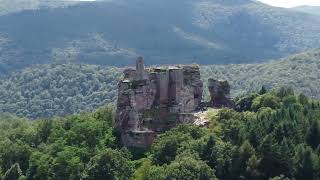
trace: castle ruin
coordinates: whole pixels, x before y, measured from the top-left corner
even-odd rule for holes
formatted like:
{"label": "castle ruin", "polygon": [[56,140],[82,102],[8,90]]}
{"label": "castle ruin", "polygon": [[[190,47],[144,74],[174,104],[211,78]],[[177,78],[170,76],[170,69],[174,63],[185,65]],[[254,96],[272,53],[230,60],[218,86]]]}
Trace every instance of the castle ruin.
{"label": "castle ruin", "polygon": [[143,57],[139,57],[136,62],[136,69],[129,68],[124,71],[124,76],[118,85],[118,98],[116,120],[116,129],[120,132],[122,143],[128,147],[138,147],[145,148],[151,145],[156,135],[167,130],[174,127],[180,123],[194,123],[195,119],[194,112],[197,111],[202,102],[203,90],[203,83],[201,79],[200,70],[198,65],[159,67],[145,69]]}

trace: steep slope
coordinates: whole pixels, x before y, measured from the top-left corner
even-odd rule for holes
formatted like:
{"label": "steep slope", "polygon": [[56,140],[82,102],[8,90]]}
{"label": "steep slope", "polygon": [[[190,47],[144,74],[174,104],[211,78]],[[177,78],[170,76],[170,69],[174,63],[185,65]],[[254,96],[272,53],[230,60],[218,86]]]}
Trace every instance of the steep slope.
{"label": "steep slope", "polygon": [[[249,0],[202,0],[198,1],[186,0],[158,0],[154,1],[140,0],[118,0],[116,1],[82,3],[77,5],[51,9],[43,8],[36,10],[26,10],[19,13],[8,14],[0,17],[0,33],[8,38],[10,42],[6,47],[16,52],[18,56],[7,56],[0,61],[2,69],[9,70],[32,64],[62,62],[100,64],[121,66],[131,64],[137,55],[142,55],[149,59],[149,64],[183,63],[218,64],[257,62],[267,59],[281,57],[291,53],[299,52],[312,48],[320,47],[320,19],[315,16],[284,9],[269,6]],[[23,59],[24,65],[15,60]]]}
{"label": "steep slope", "polygon": [[298,11],[310,14],[312,14],[320,16],[320,7],[318,6],[298,6],[291,9],[297,11]]}
{"label": "steep slope", "polygon": [[[41,65],[30,68],[11,74],[0,79],[0,112],[8,112],[31,118],[45,117],[59,115],[71,114],[82,111],[90,111],[97,107],[107,103],[114,103],[117,97],[117,83],[122,73],[122,69],[99,66],[88,65],[84,65],[64,64],[66,65]],[[201,66],[201,75],[204,82],[209,78],[221,79],[229,81],[232,89],[232,95],[236,96],[259,90],[263,85],[270,89],[285,86],[290,86],[294,88],[298,91],[315,98],[320,98],[320,50],[316,50],[310,52],[296,55],[283,59],[261,64],[244,64]],[[205,87],[203,92],[207,92]]]}
{"label": "steep slope", "polygon": [[20,72],[13,73],[9,76],[3,77],[0,81],[0,112],[7,112],[16,114],[19,116],[31,118],[58,116],[76,113],[82,111],[90,111],[107,103],[115,102],[116,98],[118,78],[120,77],[120,70],[114,68],[83,65],[46,65],[36,66],[32,68],[27,68]]}
{"label": "steep slope", "polygon": [[315,50],[309,52],[295,55],[279,60],[274,60],[268,63],[256,64],[240,64],[226,65],[204,66],[202,70],[202,77],[210,77],[227,80],[231,83],[233,96],[236,96],[248,93],[254,91],[256,92],[260,90],[262,86],[266,86],[268,89],[277,88],[284,86],[294,87],[298,92],[302,92],[311,97],[320,98],[320,50]]}

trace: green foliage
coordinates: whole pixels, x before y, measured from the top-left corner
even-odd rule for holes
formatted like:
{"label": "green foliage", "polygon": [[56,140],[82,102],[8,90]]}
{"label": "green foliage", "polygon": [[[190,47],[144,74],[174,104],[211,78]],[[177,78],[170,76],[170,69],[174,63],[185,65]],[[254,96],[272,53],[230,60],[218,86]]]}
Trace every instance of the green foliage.
{"label": "green foliage", "polygon": [[284,107],[288,107],[296,103],[297,103],[297,97],[293,95],[290,95],[286,97],[283,99],[283,105]]}
{"label": "green foliage", "polygon": [[134,173],[133,178],[133,179],[138,180],[145,180],[149,178],[152,179],[151,174],[152,168],[151,170],[152,166],[152,161],[150,159],[146,158],[147,159],[143,159],[139,160],[138,165],[139,163],[138,167]]}
{"label": "green foliage", "polygon": [[2,100],[0,106],[0,112],[6,112],[14,114],[21,117],[34,118],[41,118],[74,114],[83,111],[91,111],[108,103],[114,103],[116,99],[117,87],[117,83],[120,76],[120,70],[115,68],[84,65],[74,65],[69,64],[65,65],[41,65],[25,69],[22,71],[13,73],[7,77],[2,77],[0,80],[0,99]]}
{"label": "green foliage", "polygon": [[49,172],[51,165],[52,167],[53,159],[55,159],[48,154],[42,152],[36,151],[30,156],[29,168],[27,173],[27,177],[28,179],[41,180],[42,178],[45,179],[49,179],[49,178],[51,175],[50,170]]}
{"label": "green foliage", "polygon": [[7,170],[17,162],[21,168],[21,172],[27,176],[23,178],[39,180],[46,179],[80,179],[85,171],[87,165],[92,157],[96,155],[101,149],[112,148],[117,151],[117,144],[119,144],[113,134],[114,112],[112,107],[104,107],[92,113],[84,113],[63,118],[59,118],[47,120],[29,121],[8,116],[0,119],[0,166],[3,170]]}
{"label": "green foliage", "polygon": [[305,105],[309,103],[309,98],[305,95],[302,93],[298,96],[299,103],[303,105]]}
{"label": "green foliage", "polygon": [[291,179],[284,176],[285,175],[281,175],[279,176],[275,176],[277,177],[270,178],[270,180],[289,180]]}
{"label": "green foliage", "polygon": [[211,168],[216,170],[216,176],[219,178],[228,178],[228,176],[232,159],[232,154],[234,150],[235,147],[231,144],[227,142],[223,142],[220,138],[212,136],[210,136],[209,139],[205,138],[204,144],[202,144],[199,152],[201,159],[207,163]]}
{"label": "green foliage", "polygon": [[255,151],[255,150],[249,142],[250,141],[245,141],[238,149],[234,154],[233,157],[231,168],[232,176],[233,174],[234,178],[241,177],[255,178],[251,175],[253,171],[250,166],[250,160],[256,156]]}
{"label": "green foliage", "polygon": [[0,178],[1,180],[3,176],[3,172],[1,166],[0,168]]}
{"label": "green foliage", "polygon": [[[213,147],[210,151],[204,151],[211,156],[204,156],[206,160],[214,159],[216,160],[207,162],[215,167],[217,178],[228,179],[237,179],[240,177],[246,179],[266,179],[270,178],[279,179],[290,179],[294,178],[299,179],[303,177],[309,177],[306,179],[317,179],[319,164],[319,154],[317,149],[320,143],[318,139],[320,107],[318,102],[311,101],[303,95],[296,96],[291,89],[281,88],[280,90],[274,91],[261,95],[256,96],[252,101],[252,106],[255,113],[249,112],[242,112],[238,109],[241,112],[235,112],[231,110],[222,110],[216,115],[211,118],[216,126],[209,126],[218,137],[208,139],[208,144]],[[229,153],[232,155],[230,166],[223,171],[216,165],[224,163],[218,163],[220,153],[228,150],[219,151],[221,140],[225,143],[228,142],[237,147]],[[231,124],[236,124],[233,129]],[[229,160],[227,155],[224,160]]]}
{"label": "green foliage", "polygon": [[[29,68],[3,76],[0,80],[0,112],[7,112],[20,116],[18,117],[38,118],[68,115],[85,111],[91,111],[98,107],[108,103],[115,103],[117,95],[117,84],[121,76],[122,69],[90,65],[62,64],[60,65],[40,65]],[[263,95],[266,90],[282,87],[282,86],[291,87],[303,94],[297,98],[300,104],[308,104],[308,99],[306,96],[319,98],[320,91],[319,70],[320,65],[319,50],[317,50],[293,56],[280,60],[262,64],[238,65],[226,65],[200,66],[202,79],[205,84],[205,90],[208,78],[224,79],[229,81],[232,89],[231,92],[234,97],[241,96],[241,98],[237,98],[237,109],[240,111],[251,111],[253,101],[259,94],[251,92],[258,92],[262,87],[260,94]],[[256,105],[269,106],[278,106],[277,101],[282,98],[284,92],[292,95],[292,89],[288,88],[283,88],[277,92],[277,96],[272,98],[268,95],[265,96],[266,102],[260,102]],[[205,98],[208,99],[208,91],[204,90]]]}
{"label": "green foliage", "polygon": [[231,87],[231,92],[234,97],[246,95],[253,92],[259,92],[259,91],[263,85],[267,90],[280,88],[283,87],[291,87],[296,91],[304,94],[310,97],[320,98],[320,80],[319,78],[320,74],[319,70],[320,64],[320,49],[290,56],[283,59],[257,64],[245,64],[223,65],[217,65],[201,66],[201,74],[204,81],[206,83],[208,78],[220,79],[227,80]]}
{"label": "green foliage", "polygon": [[237,105],[236,108],[237,110],[242,112],[244,111],[248,111],[252,110],[252,108],[253,100],[259,95],[257,94],[251,94],[244,97],[241,97],[237,99],[236,104]]}
{"label": "green foliage", "polygon": [[214,172],[214,170],[212,169],[203,161],[191,154],[179,154],[181,155],[177,156],[175,160],[167,166],[166,167],[164,172],[165,172],[166,179],[177,179],[192,180],[196,179],[207,180],[212,180],[216,179]]}
{"label": "green foliage", "polygon": [[316,179],[320,177],[320,162],[319,155],[318,155],[309,147],[308,146],[306,147],[302,145],[299,145],[297,148],[296,154],[294,160],[295,165],[296,167],[295,171],[295,175],[298,180],[301,179]]}
{"label": "green foliage", "polygon": [[133,156],[128,149],[122,147],[113,133],[114,121],[114,109],[108,106],[91,113],[83,113],[62,118],[34,121],[30,121],[9,116],[0,117],[0,176],[12,179],[31,179],[35,180],[50,179],[113,179],[158,180],[179,179],[220,179],[224,180],[251,179],[273,179],[277,180],[298,179],[318,179],[320,175],[320,146],[319,137],[320,103],[301,94],[297,95],[290,89],[282,88],[282,89],[259,94],[253,94],[239,99],[240,105],[243,99],[249,99],[252,107],[233,110],[229,109],[223,109],[212,111],[207,115],[210,122],[209,127],[200,127],[188,124],[180,125],[158,136],[150,149],[145,149],[142,156]]}
{"label": "green foliage", "polygon": [[309,126],[308,132],[306,137],[306,141],[308,145],[312,147],[314,149],[316,149],[320,144],[320,122],[317,120],[313,120],[311,123],[310,128]]}
{"label": "green foliage", "polygon": [[168,132],[161,135],[154,143],[151,148],[151,150],[153,157],[153,162],[160,165],[167,164],[174,160],[176,155],[177,155],[178,149],[182,147],[184,142],[189,141],[195,139],[199,139],[205,132],[204,130],[195,126],[181,125],[176,128],[175,128]]}
{"label": "green foliage", "polygon": [[264,95],[263,94],[267,93],[267,90],[265,86],[262,86],[261,90],[259,92],[260,95]]}
{"label": "green foliage", "polygon": [[16,163],[12,165],[10,169],[7,170],[7,171],[2,178],[2,180],[20,180],[20,179],[23,175],[22,176],[22,172],[18,163]]}
{"label": "green foliage", "polygon": [[26,170],[28,166],[29,157],[32,152],[32,147],[25,143],[27,142],[23,142],[20,140],[11,140],[7,138],[0,141],[0,166],[6,170],[10,168],[14,163],[19,163],[19,168],[21,167],[22,170]]}
{"label": "green foliage", "polygon": [[265,177],[274,177],[281,174],[290,175],[292,168],[289,166],[293,163],[289,162],[292,160],[288,156],[287,152],[283,151],[284,146],[280,146],[276,140],[272,135],[267,135],[262,141],[259,147],[261,154],[262,154],[259,168],[261,172],[263,172]]}
{"label": "green foliage", "polygon": [[182,179],[191,180],[196,179],[211,180],[216,179],[215,175],[215,171],[211,168],[195,154],[185,152],[179,154],[172,162],[167,165],[161,166],[154,166],[151,161],[147,159],[143,161],[143,162],[137,170],[135,174],[134,179],[139,180],[147,180],[158,179],[162,180],[169,179]]}
{"label": "green foliage", "polygon": [[276,91],[276,96],[282,99],[289,96],[293,96],[294,94],[294,93],[293,89],[285,87],[282,87]]}
{"label": "green foliage", "polygon": [[259,110],[259,109],[264,107],[268,107],[272,109],[276,109],[280,107],[280,99],[277,97],[270,94],[267,94],[260,96],[254,99],[253,104],[252,102],[252,106],[251,108],[255,111]]}
{"label": "green foliage", "polygon": [[88,180],[103,180],[107,179],[114,180],[124,180],[128,179],[132,176],[133,170],[133,168],[129,158],[121,152],[115,150],[109,149],[105,149],[107,150],[103,150],[93,157],[91,159],[87,166],[85,171],[84,174],[83,179]]}

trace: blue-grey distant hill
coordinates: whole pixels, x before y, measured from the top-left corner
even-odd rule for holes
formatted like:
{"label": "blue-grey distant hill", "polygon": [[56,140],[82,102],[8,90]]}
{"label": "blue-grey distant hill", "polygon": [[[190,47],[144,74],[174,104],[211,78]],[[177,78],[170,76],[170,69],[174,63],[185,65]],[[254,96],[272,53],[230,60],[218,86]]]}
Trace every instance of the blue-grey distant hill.
{"label": "blue-grey distant hill", "polygon": [[139,55],[143,55],[149,64],[184,63],[216,64],[261,62],[267,59],[282,57],[289,54],[320,47],[320,18],[316,16],[279,8],[271,7],[255,1],[245,0],[151,0],[114,0],[66,5],[46,4],[47,1],[39,1],[34,6],[24,5],[21,9],[18,2],[14,10],[2,4],[2,9],[7,9],[0,17],[0,72],[6,72],[34,64],[59,63],[82,63],[112,65],[121,66],[129,64]]}
{"label": "blue-grey distant hill", "polygon": [[298,6],[293,8],[292,9],[294,10],[310,14],[312,14],[320,16],[320,6]]}

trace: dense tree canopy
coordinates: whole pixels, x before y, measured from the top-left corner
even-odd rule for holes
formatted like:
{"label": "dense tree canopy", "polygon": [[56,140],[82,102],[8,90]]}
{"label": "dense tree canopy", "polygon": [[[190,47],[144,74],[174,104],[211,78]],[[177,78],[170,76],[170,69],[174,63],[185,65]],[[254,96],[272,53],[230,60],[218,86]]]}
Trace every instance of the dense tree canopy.
{"label": "dense tree canopy", "polygon": [[[10,74],[0,78],[0,112],[8,112],[16,115],[20,117],[37,118],[41,118],[65,115],[87,111],[91,111],[98,107],[108,103],[115,103],[117,96],[117,82],[121,78],[123,69],[109,67],[88,65],[64,64],[55,65],[40,65]],[[208,78],[229,80],[232,96],[236,97],[245,95],[248,99],[243,99],[242,106],[248,105],[246,101],[255,97],[255,95],[248,96],[248,93],[259,91],[261,87],[265,87],[260,92],[261,95],[267,90],[284,86],[292,87],[298,92],[302,92],[310,97],[320,98],[320,74],[319,70],[320,64],[320,51],[316,50],[310,52],[290,57],[285,59],[262,64],[201,66],[201,77],[206,86]],[[264,102],[263,107],[270,102],[277,107],[278,98],[267,95],[260,97]],[[206,87],[204,88],[205,98],[208,99],[208,91]],[[294,99],[289,96],[286,102]],[[303,96],[298,100],[303,100]]]}
{"label": "dense tree canopy", "polygon": [[202,70],[201,74],[204,79],[208,77],[219,79],[228,80],[232,89],[231,91],[234,97],[241,95],[247,95],[248,92],[258,92],[263,85],[268,90],[285,86],[294,88],[296,91],[301,92],[311,97],[320,99],[320,74],[319,70],[320,66],[320,50],[308,51],[310,52],[290,56],[286,58],[265,63],[249,64],[218,65],[202,66]]}
{"label": "dense tree canopy", "polygon": [[68,115],[81,112],[82,111],[91,111],[101,106],[115,101],[116,99],[117,86],[118,78],[120,78],[120,70],[115,68],[95,66],[85,65],[75,65],[68,64],[64,65],[44,65],[28,68],[20,72],[13,73],[12,75],[0,78],[0,112],[7,112],[15,114],[20,117],[34,118],[59,116]]}
{"label": "dense tree canopy", "polygon": [[320,165],[320,102],[309,98],[302,94],[295,94],[290,88],[282,88],[276,91],[253,94],[237,99],[237,110],[225,109],[210,111],[206,114],[210,120],[208,127],[200,127],[192,125],[180,125],[160,135],[149,149],[144,150],[144,152],[134,156],[135,149],[127,149],[121,145],[113,128],[114,124],[114,109],[109,106],[101,108],[92,113],[85,113],[59,118],[31,121],[3,115],[0,121],[0,175],[4,179],[29,179],[33,180],[48,179],[132,179],[140,180],[163,179],[275,179],[319,179]]}

